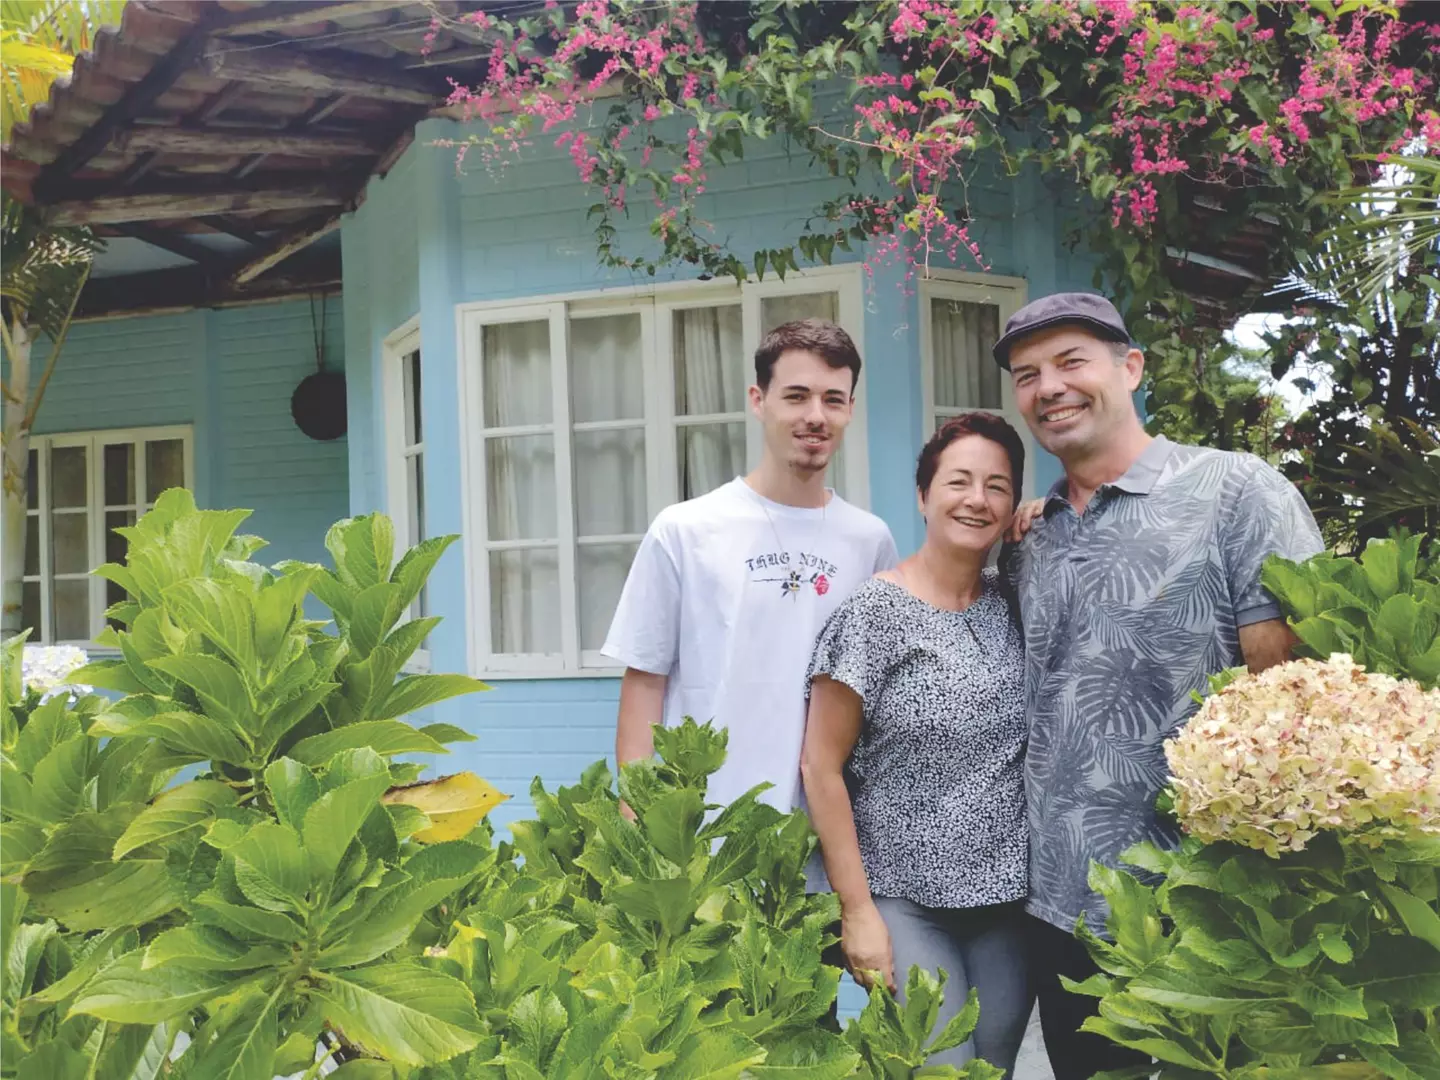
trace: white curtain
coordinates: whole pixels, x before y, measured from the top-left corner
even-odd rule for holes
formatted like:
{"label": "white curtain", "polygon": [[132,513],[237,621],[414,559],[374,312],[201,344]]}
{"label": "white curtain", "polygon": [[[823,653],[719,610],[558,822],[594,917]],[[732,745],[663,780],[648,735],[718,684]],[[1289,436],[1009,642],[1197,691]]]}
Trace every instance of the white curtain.
{"label": "white curtain", "polygon": [[[486,438],[487,509],[489,540],[552,541],[556,536],[554,433]],[[492,649],[505,653],[559,652],[561,645],[557,551],[551,545],[490,553]],[[548,321],[496,325],[484,328],[482,343],[485,428],[552,423],[551,360]]]}
{"label": "white curtain", "polygon": [[738,305],[689,309],[674,312],[675,412],[681,416],[737,414],[734,422],[679,426],[678,434],[679,491],[683,500],[705,493],[745,472],[745,438],[744,415],[747,384],[741,310]]}
{"label": "white curtain", "polygon": [[[637,313],[573,319],[570,323],[570,384],[572,397],[574,484],[578,539],[577,566],[580,645],[584,651],[601,648],[637,547],[636,543],[586,544],[587,537],[643,534],[648,522],[644,419],[643,324]],[[606,422],[606,428],[586,430],[586,423]],[[612,426],[633,420],[634,426]]]}
{"label": "white curtain", "polygon": [[[834,292],[769,297],[763,298],[761,302],[761,331],[762,335],[785,323],[808,318],[816,318],[834,322],[838,321],[838,295]],[[826,484],[844,494],[844,450],[843,442],[841,448],[835,453],[827,470]]]}
{"label": "white curtain", "polygon": [[[647,525],[645,470],[643,357],[642,324],[638,313],[571,320],[570,347],[572,416],[577,428],[572,437],[578,537],[643,533]],[[586,422],[633,421],[635,426],[585,430]]]}
{"label": "white curtain", "polygon": [[993,305],[935,298],[931,303],[931,318],[935,405],[940,408],[997,409],[1001,408],[1000,370],[994,361],[991,351],[999,335],[998,308]]}

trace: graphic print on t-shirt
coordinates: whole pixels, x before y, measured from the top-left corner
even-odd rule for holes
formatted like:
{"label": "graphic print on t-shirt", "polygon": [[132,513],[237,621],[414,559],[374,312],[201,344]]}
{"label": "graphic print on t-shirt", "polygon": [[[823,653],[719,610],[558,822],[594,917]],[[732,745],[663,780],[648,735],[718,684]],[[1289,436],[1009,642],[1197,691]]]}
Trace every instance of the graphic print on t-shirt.
{"label": "graphic print on t-shirt", "polygon": [[829,592],[831,582],[839,572],[838,566],[821,557],[802,550],[793,561],[788,551],[766,553],[744,560],[752,582],[763,584],[778,584],[782,595],[793,599],[808,585],[820,597]]}

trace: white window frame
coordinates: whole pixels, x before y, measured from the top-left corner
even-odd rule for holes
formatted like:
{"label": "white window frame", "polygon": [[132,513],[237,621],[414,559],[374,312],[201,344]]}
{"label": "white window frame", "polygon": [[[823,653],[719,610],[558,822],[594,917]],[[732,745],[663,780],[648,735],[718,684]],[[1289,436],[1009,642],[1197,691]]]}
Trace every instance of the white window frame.
{"label": "white window frame", "polygon": [[[584,291],[507,301],[465,303],[456,306],[459,361],[457,373],[461,442],[461,472],[467,612],[467,653],[472,673],[485,678],[613,677],[623,670],[595,651],[580,649],[576,530],[571,447],[574,428],[630,426],[632,421],[575,425],[570,414],[568,325],[571,318],[639,312],[646,339],[654,344],[643,353],[647,522],[679,499],[676,433],[682,425],[739,418],[729,415],[676,417],[674,407],[674,364],[670,317],[678,309],[740,304],[746,367],[760,341],[761,301],[770,297],[836,292],[838,322],[864,351],[864,311],[861,266],[851,265],[810,269],[750,284],[682,282]],[[489,540],[484,445],[487,438],[534,433],[530,428],[485,430],[479,420],[485,416],[479,365],[483,326],[550,319],[552,418],[556,458],[557,535],[561,630],[561,652],[546,654],[502,654],[493,652],[489,561],[491,552],[512,547],[537,547],[535,540],[510,542]],[[869,477],[864,373],[844,442],[844,496],[850,503],[869,509]],[[747,457],[750,467],[759,459],[763,435],[747,404],[745,412]],[[631,535],[587,538],[588,543],[640,540]]]}
{"label": "white window frame", "polygon": [[[154,504],[145,500],[146,483],[144,443],[151,441],[180,440],[183,446],[184,486],[194,491],[194,449],[192,424],[31,435],[27,451],[36,453],[38,509],[26,508],[26,519],[38,516],[38,574],[22,574],[22,584],[40,583],[40,632],[30,639],[31,644],[73,645],[92,651],[107,651],[94,642],[105,624],[107,580],[95,576],[93,571],[105,562],[105,513],[133,511],[137,520]],[[88,572],[64,574],[62,580],[88,580],[90,638],[50,640],[48,632],[52,619],[52,592],[55,576],[52,571],[50,457],[51,450],[82,446],[86,452],[87,502],[84,510],[87,520]],[[133,503],[110,505],[105,502],[104,481],[104,447],[119,444],[130,444],[134,449],[136,499]]]}
{"label": "white window frame", "polygon": [[[424,369],[424,357],[420,328],[420,318],[417,314],[386,336],[382,343],[381,389],[385,455],[384,471],[386,512],[392,523],[397,557],[426,537],[413,535],[410,525],[410,487],[409,460],[418,456],[421,460],[421,483],[423,492],[427,459],[423,399],[420,404],[421,424],[421,439],[415,444],[407,443],[405,407],[405,365],[412,354],[419,352],[422,374]],[[429,672],[431,665],[430,650],[423,646],[415,651],[405,665],[405,671]],[[411,619],[430,614],[421,594],[414,602],[406,617]],[[422,515],[421,532],[427,532]]]}
{"label": "white window frame", "polygon": [[967,411],[986,411],[1000,414],[1018,430],[1026,449],[1025,473],[1020,494],[1021,499],[1031,498],[1034,486],[1036,448],[1029,428],[1017,407],[1011,382],[1006,372],[1000,379],[1001,405],[999,409],[969,409],[938,406],[935,401],[935,371],[930,304],[934,301],[956,301],[995,305],[999,309],[998,320],[1002,329],[1008,319],[1026,303],[1028,283],[1023,278],[936,269],[920,282],[918,290],[924,436],[927,440],[945,418]]}

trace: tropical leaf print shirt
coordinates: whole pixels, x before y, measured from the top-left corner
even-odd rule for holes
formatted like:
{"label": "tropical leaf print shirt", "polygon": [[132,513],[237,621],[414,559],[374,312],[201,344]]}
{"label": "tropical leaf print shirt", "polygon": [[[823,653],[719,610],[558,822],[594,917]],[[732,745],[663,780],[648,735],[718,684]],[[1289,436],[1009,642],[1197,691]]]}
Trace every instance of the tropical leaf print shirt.
{"label": "tropical leaf print shirt", "polygon": [[1030,886],[1028,911],[1069,932],[1082,912],[1096,932],[1103,932],[1105,902],[1086,885],[1090,860],[1116,867],[1121,851],[1144,839],[1171,846],[1176,839],[1155,813],[1154,802],[1169,775],[1162,746],[1195,709],[1190,692],[1206,689],[1209,675],[1241,663],[1239,627],[1280,617],[1279,607],[1260,583],[1261,565],[1271,553],[1300,561],[1324,549],[1315,520],[1297,490],[1280,473],[1252,455],[1175,444],[1158,436],[1124,476],[1096,491],[1082,516],[1068,503],[1063,479],[1050,491],[1043,514],[1021,545],[1017,571],[1026,650],[1026,700],[1029,729],[1025,782],[1030,829]]}

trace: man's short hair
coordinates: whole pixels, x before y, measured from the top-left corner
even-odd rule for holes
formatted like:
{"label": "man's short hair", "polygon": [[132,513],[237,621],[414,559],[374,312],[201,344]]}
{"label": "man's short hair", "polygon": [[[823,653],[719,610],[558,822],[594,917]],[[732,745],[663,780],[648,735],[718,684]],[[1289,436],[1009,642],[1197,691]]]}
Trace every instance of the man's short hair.
{"label": "man's short hair", "polygon": [[852,374],[852,394],[858,384],[861,368],[861,358],[851,337],[841,326],[827,320],[808,318],[781,324],[766,334],[754,356],[756,383],[762,391],[768,390],[774,367],[780,356],[789,351],[805,351],[820,356],[833,370],[848,368]]}

